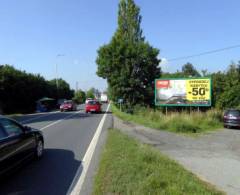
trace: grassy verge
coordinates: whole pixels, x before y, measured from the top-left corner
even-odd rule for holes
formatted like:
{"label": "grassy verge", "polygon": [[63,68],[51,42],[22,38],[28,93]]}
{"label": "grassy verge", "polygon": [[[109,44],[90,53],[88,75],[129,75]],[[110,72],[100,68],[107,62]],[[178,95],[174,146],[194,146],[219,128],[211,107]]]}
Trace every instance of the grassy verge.
{"label": "grassy verge", "polygon": [[222,123],[221,121],[222,115],[221,111],[215,110],[211,110],[205,113],[199,112],[192,112],[191,114],[187,113],[170,113],[167,115],[162,114],[162,112],[151,109],[142,108],[135,111],[134,114],[128,114],[124,112],[120,112],[120,111],[116,106],[112,105],[111,109],[114,114],[120,118],[126,121],[130,121],[144,125],[152,128],[171,131],[173,132],[182,133],[193,134],[207,132],[218,129],[222,127]]}
{"label": "grassy verge", "polygon": [[173,195],[178,194],[196,194],[194,195],[202,194],[206,195],[211,194],[225,194],[218,191],[210,185],[200,180],[194,175],[183,168],[174,161],[163,155],[153,148],[149,146],[141,144],[125,135],[121,134],[119,130],[110,130],[108,138],[100,163],[99,169],[95,179],[94,195],[117,194],[142,194],[140,195],[149,194],[169,194]]}

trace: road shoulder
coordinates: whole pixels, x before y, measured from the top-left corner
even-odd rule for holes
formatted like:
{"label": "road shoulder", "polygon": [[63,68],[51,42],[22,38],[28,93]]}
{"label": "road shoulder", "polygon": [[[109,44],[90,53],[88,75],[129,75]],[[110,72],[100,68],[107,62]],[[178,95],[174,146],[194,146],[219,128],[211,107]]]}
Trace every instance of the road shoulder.
{"label": "road shoulder", "polygon": [[107,139],[108,129],[113,127],[113,118],[112,114],[108,113],[103,128],[96,146],[96,148],[93,154],[93,156],[87,172],[85,179],[83,183],[82,188],[80,192],[81,195],[88,195],[92,194],[92,192],[94,184],[94,180],[96,173],[97,173],[101,155],[102,152]]}

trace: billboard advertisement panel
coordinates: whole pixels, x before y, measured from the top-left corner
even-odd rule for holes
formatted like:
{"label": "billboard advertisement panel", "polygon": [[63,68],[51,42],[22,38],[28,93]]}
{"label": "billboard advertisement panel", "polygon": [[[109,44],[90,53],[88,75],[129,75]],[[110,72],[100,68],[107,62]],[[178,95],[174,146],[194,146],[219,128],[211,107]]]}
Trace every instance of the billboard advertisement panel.
{"label": "billboard advertisement panel", "polygon": [[211,106],[211,80],[210,78],[206,78],[200,77],[202,78],[188,78],[166,79],[156,79],[155,82],[155,105],[164,106]]}

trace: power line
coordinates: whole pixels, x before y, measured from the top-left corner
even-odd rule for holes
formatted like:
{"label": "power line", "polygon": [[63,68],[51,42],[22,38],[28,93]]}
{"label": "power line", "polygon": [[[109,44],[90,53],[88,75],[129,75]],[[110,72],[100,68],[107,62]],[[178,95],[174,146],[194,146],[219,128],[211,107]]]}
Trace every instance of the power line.
{"label": "power line", "polygon": [[197,57],[205,55],[208,55],[214,53],[221,52],[227,50],[235,49],[236,48],[240,48],[240,43],[239,45],[235,45],[219,49],[217,49],[209,51],[203,52],[198,54],[194,54],[192,55],[179,57],[170,59],[167,61],[176,61],[190,58]]}

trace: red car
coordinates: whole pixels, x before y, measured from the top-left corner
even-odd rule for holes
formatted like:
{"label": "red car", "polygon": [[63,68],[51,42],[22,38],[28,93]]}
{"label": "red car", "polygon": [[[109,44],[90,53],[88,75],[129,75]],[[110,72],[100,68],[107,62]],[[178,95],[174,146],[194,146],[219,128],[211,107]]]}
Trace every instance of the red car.
{"label": "red car", "polygon": [[86,104],[85,107],[85,111],[86,113],[91,112],[95,112],[100,113],[101,111],[101,103],[97,101],[93,100],[89,100]]}
{"label": "red car", "polygon": [[61,112],[66,111],[76,111],[77,110],[77,106],[76,105],[72,100],[67,100],[69,101],[64,101],[64,103],[60,106],[60,110]]}

